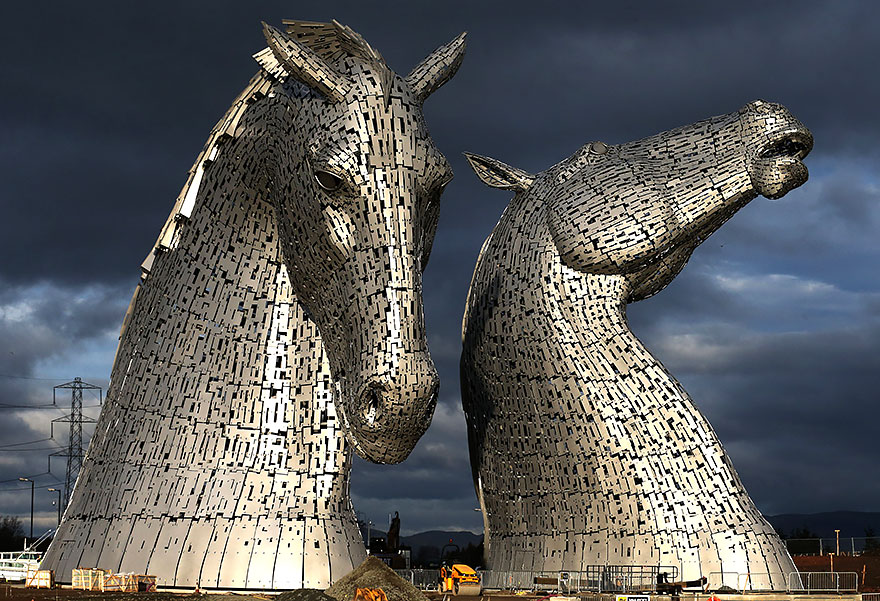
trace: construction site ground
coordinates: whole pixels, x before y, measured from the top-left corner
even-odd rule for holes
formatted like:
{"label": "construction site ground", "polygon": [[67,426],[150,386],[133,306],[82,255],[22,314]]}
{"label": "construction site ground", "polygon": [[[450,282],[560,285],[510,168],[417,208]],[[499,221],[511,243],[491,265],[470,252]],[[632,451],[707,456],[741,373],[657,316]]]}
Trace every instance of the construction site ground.
{"label": "construction site ground", "polygon": [[[66,588],[44,589],[30,589],[20,585],[0,584],[0,601],[267,601],[273,599],[273,595],[261,594],[240,594],[220,593],[200,594],[163,592],[137,593],[92,592]],[[860,594],[826,594],[792,595],[776,593],[757,593],[744,595],[730,594],[718,594],[719,601],[860,601]],[[538,593],[518,594],[508,591],[492,591],[478,597],[468,597],[476,601],[541,601],[558,595],[554,593]],[[652,601],[708,601],[709,595],[684,593],[677,600],[667,595],[649,595]],[[583,601],[615,601],[615,595],[605,594],[580,594],[579,599]],[[432,592],[424,593],[430,601],[456,601],[456,596]]]}
{"label": "construction site ground", "polygon": [[861,592],[880,592],[880,555],[842,555],[833,557],[828,554],[821,556],[812,555],[808,556],[794,556],[793,559],[800,572],[818,572],[831,571],[832,563],[834,571],[841,572],[854,572],[858,574],[859,587]]}

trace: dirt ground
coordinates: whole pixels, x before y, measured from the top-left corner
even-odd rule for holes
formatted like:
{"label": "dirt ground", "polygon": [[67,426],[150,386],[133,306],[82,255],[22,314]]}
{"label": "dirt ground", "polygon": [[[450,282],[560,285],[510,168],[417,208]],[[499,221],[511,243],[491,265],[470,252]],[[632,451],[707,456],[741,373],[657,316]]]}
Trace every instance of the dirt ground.
{"label": "dirt ground", "polygon": [[[861,592],[880,592],[880,555],[875,556],[871,555],[849,556],[842,555],[833,558],[834,572],[856,572],[858,575]],[[831,556],[826,555],[822,556],[794,556],[793,559],[800,572],[820,572],[831,571]]]}
{"label": "dirt ground", "polygon": [[[271,600],[275,596],[265,595],[223,594],[198,595],[162,592],[148,593],[105,593],[66,589],[29,589],[21,585],[10,585],[0,583],[0,601],[266,601]],[[493,595],[492,599],[499,601],[536,601],[547,595],[539,595],[497,596]],[[432,601],[441,601],[445,596],[434,592],[429,592],[425,594]],[[481,597],[474,597],[474,601],[479,601]]]}
{"label": "dirt ground", "polygon": [[162,592],[146,593],[126,593],[96,592],[68,589],[30,589],[20,585],[0,584],[0,601],[169,601],[222,601],[270,601],[274,596],[265,595],[211,594],[211,596]]}
{"label": "dirt ground", "polygon": [[[162,592],[148,593],[108,593],[92,592],[68,589],[28,589],[21,585],[9,585],[0,583],[0,601],[268,601],[275,597],[270,595],[223,594],[198,595]],[[547,593],[538,595],[492,595],[493,601],[536,601],[545,597]],[[432,601],[439,601],[450,595],[444,595],[433,592],[427,592],[426,596]],[[480,601],[481,597],[472,597],[476,601]]]}

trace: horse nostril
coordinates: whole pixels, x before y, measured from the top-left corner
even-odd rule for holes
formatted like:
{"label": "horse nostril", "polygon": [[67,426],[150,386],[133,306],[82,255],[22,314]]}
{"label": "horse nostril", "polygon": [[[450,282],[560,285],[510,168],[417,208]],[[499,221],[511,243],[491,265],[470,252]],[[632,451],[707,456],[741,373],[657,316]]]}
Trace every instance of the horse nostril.
{"label": "horse nostril", "polygon": [[364,409],[364,418],[368,425],[373,425],[376,419],[381,401],[381,395],[379,387],[369,387],[366,392],[366,405]]}

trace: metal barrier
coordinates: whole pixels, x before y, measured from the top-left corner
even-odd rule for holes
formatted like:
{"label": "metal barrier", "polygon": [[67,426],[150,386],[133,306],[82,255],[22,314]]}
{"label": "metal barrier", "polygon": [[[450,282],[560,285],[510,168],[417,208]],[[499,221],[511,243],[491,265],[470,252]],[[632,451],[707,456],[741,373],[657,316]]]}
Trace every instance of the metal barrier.
{"label": "metal barrier", "polygon": [[858,574],[854,572],[790,572],[788,579],[788,592],[858,592]]}
{"label": "metal barrier", "polygon": [[618,592],[622,593],[651,591],[656,588],[658,574],[666,573],[669,580],[674,581],[678,579],[678,568],[674,566],[618,565],[588,565],[586,570],[578,571],[501,571],[487,570],[478,572],[483,589],[510,590],[545,590],[563,593],[592,592]]}
{"label": "metal barrier", "polygon": [[588,566],[588,572],[594,575],[593,580],[601,583],[598,592],[619,592],[623,593],[655,590],[659,573],[665,573],[667,581],[678,581],[678,566],[614,565],[607,566]]}
{"label": "metal barrier", "polygon": [[404,569],[395,571],[400,577],[407,581],[420,590],[437,590],[440,577],[440,573],[438,569]]}
{"label": "metal barrier", "polygon": [[746,572],[744,573],[738,572],[717,571],[709,573],[706,584],[706,590],[713,591],[718,591],[722,589],[733,589],[739,591],[771,591],[775,590],[772,584],[771,578],[769,573]]}
{"label": "metal barrier", "polygon": [[740,590],[740,578],[741,574],[738,572],[724,572],[716,571],[710,573],[707,578],[706,588],[710,591],[716,591],[723,588],[727,588],[736,590]]}
{"label": "metal barrier", "polygon": [[[666,573],[669,581],[678,581],[678,570],[677,566],[613,565],[591,565],[582,571],[502,571],[484,570],[476,572],[484,589],[523,591],[545,590],[568,594],[583,592],[614,593],[632,593],[654,591],[659,573]],[[788,576],[788,592],[858,592],[858,574],[854,572],[791,572]],[[768,573],[711,572],[707,579],[706,590],[717,591],[725,587],[739,591],[773,591]],[[434,569],[394,570],[400,576],[421,590],[437,590],[440,570]],[[880,594],[863,594],[862,601],[880,601]]]}
{"label": "metal barrier", "polygon": [[488,570],[477,572],[480,577],[482,587],[488,589],[511,590],[534,590],[534,577],[548,576],[548,574],[540,572],[522,571],[499,571]]}
{"label": "metal barrier", "polygon": [[861,597],[862,601],[880,601],[880,593],[862,593]]}

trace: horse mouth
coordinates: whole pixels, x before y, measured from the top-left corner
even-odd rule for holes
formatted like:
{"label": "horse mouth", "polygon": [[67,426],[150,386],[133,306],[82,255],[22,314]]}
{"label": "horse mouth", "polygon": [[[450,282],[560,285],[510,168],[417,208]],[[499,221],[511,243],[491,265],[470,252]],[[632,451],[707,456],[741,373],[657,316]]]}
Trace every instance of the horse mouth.
{"label": "horse mouth", "polygon": [[804,159],[811,150],[813,145],[812,136],[807,132],[799,130],[781,132],[776,139],[772,140],[761,149],[758,154],[758,158],[771,160],[776,159],[795,159],[799,161]]}
{"label": "horse mouth", "polygon": [[813,139],[809,131],[804,128],[796,127],[770,133],[769,139],[758,151],[750,162],[749,172],[755,191],[769,199],[777,199],[806,182],[808,178],[808,170],[802,161],[812,149]]}

